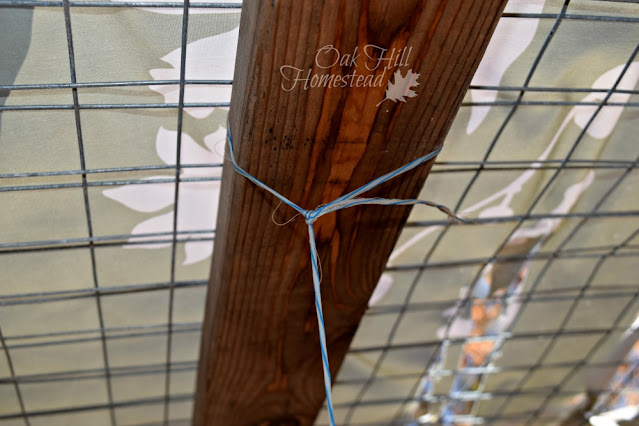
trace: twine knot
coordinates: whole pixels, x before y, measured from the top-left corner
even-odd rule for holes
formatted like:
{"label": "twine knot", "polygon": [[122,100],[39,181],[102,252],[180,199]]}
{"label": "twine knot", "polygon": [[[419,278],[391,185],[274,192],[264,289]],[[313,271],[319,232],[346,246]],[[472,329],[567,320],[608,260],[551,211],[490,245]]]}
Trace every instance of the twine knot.
{"label": "twine knot", "polygon": [[322,207],[320,206],[313,210],[304,210],[303,215],[305,219],[305,221],[308,225],[312,225],[322,214]]}

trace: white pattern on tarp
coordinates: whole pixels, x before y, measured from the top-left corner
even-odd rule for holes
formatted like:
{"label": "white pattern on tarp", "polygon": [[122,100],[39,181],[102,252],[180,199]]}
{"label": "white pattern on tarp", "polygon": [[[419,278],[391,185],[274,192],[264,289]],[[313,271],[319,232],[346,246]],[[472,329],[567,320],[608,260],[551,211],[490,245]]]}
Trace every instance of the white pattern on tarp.
{"label": "white pattern on tarp", "polygon": [[[186,63],[185,80],[232,80],[233,76],[239,32],[239,27],[230,31],[198,40],[188,44],[186,50]],[[199,84],[197,85],[186,85],[184,90],[184,103],[190,103],[230,102],[231,85],[209,85]],[[173,66],[171,68],[162,68],[149,70],[154,80],[180,80],[180,70],[181,48],[178,48],[160,59]],[[165,103],[178,103],[179,97],[179,84],[161,85],[148,86],[152,90],[161,93],[165,98]],[[193,117],[201,119],[207,117],[214,111],[215,107],[200,107],[196,108],[187,108],[183,110]]]}
{"label": "white pattern on tarp", "polygon": [[[523,186],[530,180],[540,167],[542,163],[533,163],[530,170],[526,171],[506,187],[492,194],[458,213],[464,216],[476,211],[498,199],[504,197],[499,205],[488,207],[479,213],[478,217],[492,217],[507,216],[512,214],[512,210],[509,205],[511,200],[522,190]],[[586,132],[594,138],[604,138],[609,136],[616,125],[625,107],[621,106],[604,106]],[[584,118],[589,119],[585,114],[595,112],[588,106],[576,105],[568,114],[547,146],[536,161],[546,160],[562,133],[571,121],[581,128],[585,128]],[[431,226],[425,228],[393,251],[389,259],[389,266],[403,253],[418,242],[437,230],[441,226]],[[618,85],[616,90],[632,90],[639,79],[639,62],[633,62]],[[622,64],[604,73],[593,83],[592,88],[611,88],[623,68]],[[630,94],[616,94],[611,95],[609,101],[622,102],[628,99]],[[582,102],[591,101],[605,94],[593,92],[583,98]]]}
{"label": "white pattern on tarp", "polygon": [[[519,56],[528,48],[537,30],[539,19],[529,18],[512,18],[508,17],[499,21],[481,62],[472,80],[471,85],[499,86],[506,71]],[[540,13],[543,9],[546,0],[522,1],[514,1],[510,0],[505,12],[534,13]],[[471,107],[471,115],[466,130],[466,134],[471,134],[479,127],[486,117],[491,108],[491,106],[477,106]],[[473,102],[494,102],[498,94],[497,90],[484,90],[470,89],[470,95]]]}
{"label": "white pattern on tarp", "polygon": [[[221,180],[217,181],[191,182],[181,182],[178,202],[180,206],[178,213],[177,232],[213,229],[216,221]],[[175,187],[174,183],[139,184],[131,184],[103,191],[103,195],[116,201],[135,211],[142,212],[157,212],[173,204]],[[223,158],[216,151],[216,143],[225,138],[226,129],[221,127],[217,131],[204,137],[206,149],[198,144],[188,134],[182,133],[181,165],[198,164],[222,164]],[[210,241],[188,241],[188,238],[212,238],[213,234],[205,233],[190,234],[187,232],[179,236],[186,239],[184,265],[192,264],[206,259],[212,255],[213,245]],[[168,165],[175,165],[176,155],[177,132],[167,130],[161,127],[157,135],[156,148],[158,156]],[[171,232],[173,228],[173,210],[143,221],[133,228],[131,235],[162,232]],[[221,167],[212,168],[204,167],[189,168],[182,169],[181,178],[221,176]],[[171,246],[171,242],[161,243],[138,244],[124,247],[130,248],[156,249]],[[130,237],[129,242],[141,242],[156,239],[155,237]],[[162,175],[145,179],[173,179],[174,176]]]}

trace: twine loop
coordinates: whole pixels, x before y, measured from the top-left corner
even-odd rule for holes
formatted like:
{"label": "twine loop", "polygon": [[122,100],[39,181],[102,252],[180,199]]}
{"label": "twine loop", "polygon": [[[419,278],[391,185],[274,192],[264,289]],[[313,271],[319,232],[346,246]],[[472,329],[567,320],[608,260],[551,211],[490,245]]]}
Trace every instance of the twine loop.
{"label": "twine loop", "polygon": [[266,191],[271,193],[282,202],[288,205],[304,217],[308,229],[315,304],[318,323],[320,349],[322,360],[327,407],[331,426],[335,426],[332,400],[331,395],[331,380],[328,357],[324,322],[321,301],[319,256],[317,251],[313,224],[319,217],[332,212],[362,204],[393,205],[412,205],[421,204],[437,208],[453,219],[460,222],[468,222],[457,216],[445,206],[424,200],[408,199],[362,198],[358,196],[379,185],[428,161],[433,158],[440,152],[441,147],[424,156],[418,158],[395,170],[377,178],[359,188],[328,203],[319,206],[311,211],[302,208],[241,168],[237,163],[234,156],[233,142],[230,130],[230,125],[227,124],[227,131],[229,151],[229,159],[235,171]]}

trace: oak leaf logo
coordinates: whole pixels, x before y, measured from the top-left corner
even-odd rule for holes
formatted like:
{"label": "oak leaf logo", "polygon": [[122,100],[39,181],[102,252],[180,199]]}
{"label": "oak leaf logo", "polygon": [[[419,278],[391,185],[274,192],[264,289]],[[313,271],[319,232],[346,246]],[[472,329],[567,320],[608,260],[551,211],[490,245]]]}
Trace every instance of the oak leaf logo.
{"label": "oak leaf logo", "polygon": [[389,78],[385,98],[376,105],[377,107],[386,100],[406,102],[406,97],[412,98],[418,95],[411,87],[418,86],[417,78],[419,77],[419,74],[413,72],[410,68],[404,78],[399,70],[394,73],[394,78],[395,82],[393,84]]}

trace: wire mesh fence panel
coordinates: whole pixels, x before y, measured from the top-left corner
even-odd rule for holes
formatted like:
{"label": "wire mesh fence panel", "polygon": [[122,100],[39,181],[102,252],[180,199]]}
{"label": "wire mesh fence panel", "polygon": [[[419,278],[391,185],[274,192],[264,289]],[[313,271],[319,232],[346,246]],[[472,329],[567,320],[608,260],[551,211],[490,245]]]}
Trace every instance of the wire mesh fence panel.
{"label": "wire mesh fence panel", "polygon": [[[473,222],[467,225],[452,223],[436,212],[415,207],[391,256],[333,388],[336,419],[342,425],[488,424],[494,425],[589,424],[619,414],[619,409],[638,406],[636,327],[639,299],[636,264],[639,253],[638,197],[639,7],[631,2],[513,0],[508,4],[421,196],[446,205]],[[203,310],[213,241],[241,5],[237,2],[94,1],[0,0],[0,79],[0,345],[0,425],[182,425],[190,422]],[[315,424],[327,424],[327,412],[322,410]]]}

